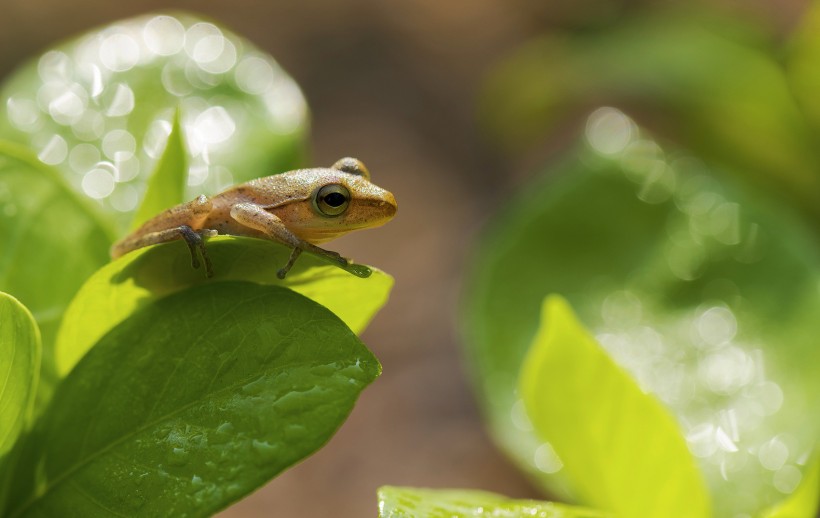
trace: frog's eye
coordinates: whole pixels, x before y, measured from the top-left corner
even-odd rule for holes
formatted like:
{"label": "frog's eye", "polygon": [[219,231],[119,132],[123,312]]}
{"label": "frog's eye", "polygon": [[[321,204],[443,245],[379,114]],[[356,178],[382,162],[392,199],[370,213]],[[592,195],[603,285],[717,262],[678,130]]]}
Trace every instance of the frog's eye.
{"label": "frog's eye", "polygon": [[371,177],[369,172],[365,165],[359,160],[351,157],[347,157],[339,160],[331,166],[332,169],[336,169],[346,173],[361,176],[369,181]]}
{"label": "frog's eye", "polygon": [[350,194],[348,190],[345,186],[338,184],[331,184],[322,187],[317,191],[314,200],[314,207],[320,214],[331,217],[341,215],[348,207],[350,199]]}

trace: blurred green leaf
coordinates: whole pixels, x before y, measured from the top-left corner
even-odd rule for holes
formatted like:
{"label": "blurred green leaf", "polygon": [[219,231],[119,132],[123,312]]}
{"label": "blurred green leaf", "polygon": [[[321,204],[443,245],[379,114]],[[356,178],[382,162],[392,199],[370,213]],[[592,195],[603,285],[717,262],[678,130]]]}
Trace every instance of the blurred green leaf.
{"label": "blurred green leaf", "polygon": [[186,182],[188,177],[186,151],[181,129],[179,111],[177,111],[173,120],[173,125],[163,152],[155,169],[149,177],[146,193],[131,223],[131,229],[135,230],[146,221],[167,209],[184,202]]}
{"label": "blurred green leaf", "polygon": [[67,305],[86,278],[108,261],[109,228],[91,207],[65,186],[58,173],[15,144],[0,141],[0,234],[3,240],[0,258],[0,290],[12,294],[31,310],[42,332],[43,362],[40,402],[45,402],[55,382],[53,350],[57,327]]}
{"label": "blurred green leaf", "polygon": [[820,457],[816,457],[804,472],[802,481],[796,490],[785,500],[762,513],[761,518],[815,518],[820,510]]}
{"label": "blurred green leaf", "polygon": [[31,493],[18,495],[7,516],[64,515],[67,509],[76,516],[206,516],[235,501],[325,444],[345,419],[362,389],[380,374],[379,363],[340,319],[318,304],[288,289],[229,281],[196,286],[149,304],[108,332],[66,379],[42,419],[39,458],[32,463],[42,465],[42,472]]}
{"label": "blurred green leaf", "polygon": [[308,253],[303,253],[284,280],[277,279],[276,271],[288,261],[290,250],[285,246],[265,240],[227,236],[218,236],[208,240],[208,249],[214,268],[215,277],[207,280],[203,271],[192,269],[187,248],[180,241],[135,251],[103,267],[87,281],[69,307],[57,341],[57,365],[60,373],[67,373],[98,339],[137,309],[167,295],[196,284],[210,284],[225,280],[242,280],[285,286],[323,305],[332,311],[356,333],[362,332],[376,312],[385,304],[393,282],[392,277],[378,270],[373,270],[373,275],[366,279],[355,276]]}
{"label": "blurred green leaf", "polygon": [[306,103],[297,85],[270,56],[246,40],[217,25],[189,13],[143,15],[92,30],[46,52],[27,63],[6,80],[0,93],[0,136],[32,148],[46,163],[53,164],[76,192],[95,199],[121,232],[126,230],[170,132],[175,111],[179,110],[191,173],[185,199],[222,191],[226,186],[302,166],[305,157],[308,114]]}
{"label": "blurred green leaf", "polygon": [[545,299],[538,332],[522,366],[519,388],[527,413],[537,435],[548,442],[563,463],[569,482],[582,501],[601,509],[607,509],[622,517],[668,516],[706,518],[711,516],[708,494],[701,474],[688,450],[680,429],[672,416],[654,396],[645,394],[631,377],[621,369],[579,323],[566,301],[556,295]]}
{"label": "blurred green leaf", "polygon": [[820,72],[817,68],[817,64],[820,59],[820,4],[816,2],[809,2],[787,48],[787,73],[790,86],[804,113],[814,125],[815,131],[820,130],[820,99],[817,94],[820,89]]}
{"label": "blurred green leaf", "polygon": [[516,198],[495,218],[475,254],[476,259],[467,282],[465,330],[472,375],[493,435],[510,455],[552,493],[572,497],[565,468],[543,461],[543,445],[526,419],[516,389],[523,358],[538,328],[540,303],[550,292],[565,296],[590,331],[621,367],[625,368],[646,392],[654,393],[678,418],[691,451],[697,456],[710,489],[716,517],[734,513],[754,514],[778,501],[794,488],[774,485],[773,471],[790,470],[812,450],[820,431],[820,354],[815,341],[817,316],[820,312],[820,252],[812,234],[783,206],[758,199],[715,180],[708,167],[688,155],[667,153],[647,138],[635,134],[622,152],[608,158],[586,151],[579,152]]}
{"label": "blurred green leaf", "polygon": [[611,516],[607,513],[548,502],[529,500],[513,500],[497,494],[478,490],[427,489],[386,486],[379,489],[378,493],[380,518],[461,518],[472,517],[515,518],[523,516],[531,516],[539,518],[603,518]]}
{"label": "blurred green leaf", "polygon": [[[820,223],[820,163],[816,143],[817,135],[801,111],[779,61],[779,53],[753,27],[738,20],[667,10],[626,18],[610,28],[573,35],[541,37],[525,45],[503,63],[491,75],[481,104],[484,123],[498,140],[509,147],[536,142],[562,122],[587,112],[591,106],[614,105],[629,110],[642,123],[731,172],[797,204],[816,223]],[[806,87],[806,97],[815,96],[816,88]]]}
{"label": "blurred green leaf", "polygon": [[0,510],[4,506],[9,482],[13,476],[13,461],[11,451],[20,434],[29,423],[34,403],[40,368],[41,350],[39,331],[33,318],[27,309],[14,298],[7,294],[0,292],[0,377],[3,381],[0,387],[0,463]]}

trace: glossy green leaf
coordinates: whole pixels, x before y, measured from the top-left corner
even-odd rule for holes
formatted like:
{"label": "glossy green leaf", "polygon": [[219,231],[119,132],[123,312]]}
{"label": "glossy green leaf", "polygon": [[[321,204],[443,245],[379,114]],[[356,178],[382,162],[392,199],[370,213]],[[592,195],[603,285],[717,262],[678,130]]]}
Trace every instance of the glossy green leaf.
{"label": "glossy green leaf", "polygon": [[563,463],[569,483],[583,501],[597,508],[606,509],[621,517],[669,516],[707,518],[711,517],[708,494],[702,477],[673,416],[655,397],[644,393],[633,378],[619,367],[578,321],[566,301],[557,295],[544,300],[540,327],[523,363],[519,389],[528,416],[538,436],[549,443]]}
{"label": "glossy green leaf", "polygon": [[20,495],[7,512],[9,517],[62,516],[69,511],[76,516],[207,516],[242,497],[325,444],[348,415],[361,390],[378,376],[381,366],[343,322],[320,305],[292,291],[280,287],[225,281],[193,287],[147,305],[106,334],[64,381],[40,424],[40,454],[32,463],[41,465],[33,493]]}
{"label": "glossy green leaf", "polygon": [[432,489],[386,486],[378,489],[379,518],[464,518],[471,517],[516,518],[524,516],[542,518],[605,518],[612,515],[603,512],[548,502],[530,500],[510,499],[501,495],[489,492],[476,490]]}
{"label": "glossy green leaf", "polygon": [[171,132],[168,137],[163,153],[149,179],[146,193],[132,221],[131,228],[133,230],[141,226],[144,222],[167,209],[185,201],[185,189],[188,177],[187,158],[180,120],[179,111],[174,116]]}
{"label": "glossy green leaf", "polygon": [[782,502],[765,511],[760,518],[815,518],[820,510],[820,458],[815,458],[803,473],[803,477],[797,489],[786,499]]}
{"label": "glossy green leaf", "polygon": [[[795,204],[817,223],[820,219],[820,160],[815,143],[816,135],[798,104],[780,62],[779,52],[752,26],[734,19],[665,10],[627,18],[605,29],[572,35],[556,35],[534,39],[501,64],[491,77],[481,106],[486,125],[498,140],[510,146],[536,142],[567,119],[586,112],[591,104],[628,107],[639,121],[714,163],[728,166],[725,172],[733,173]],[[806,95],[816,97],[814,88],[806,88]]]}
{"label": "glossy green leaf", "polygon": [[96,212],[66,186],[54,169],[42,163],[24,149],[12,143],[0,142],[0,233],[2,240],[0,259],[0,290],[12,294],[31,310],[42,332],[43,347],[42,400],[46,400],[55,381],[53,353],[53,346],[58,324],[68,304],[87,277],[108,261],[108,248],[110,241],[108,229]]}
{"label": "glossy green leaf", "polygon": [[13,477],[11,451],[20,434],[29,423],[34,404],[40,368],[41,348],[39,331],[33,318],[27,309],[14,298],[0,291],[0,417],[0,495],[0,509],[3,509],[9,480]]}
{"label": "glossy green leaf", "polygon": [[185,199],[218,192],[232,184],[296,168],[304,163],[308,120],[307,104],[297,85],[265,51],[213,22],[185,13],[145,15],[101,27],[54,47],[21,67],[6,80],[0,92],[0,136],[32,148],[44,161],[55,166],[78,194],[96,199],[102,209],[122,233],[127,227],[160,156],[178,109],[191,173]]}
{"label": "glossy green leaf", "polygon": [[208,240],[208,249],[215,272],[214,278],[207,280],[203,271],[192,269],[188,250],[181,241],[134,251],[102,268],[88,280],[70,306],[58,336],[57,351],[58,371],[67,373],[98,339],[137,309],[159,298],[195,284],[210,284],[225,280],[245,280],[288,287],[327,307],[337,315],[356,333],[362,332],[373,316],[385,303],[393,283],[392,277],[375,269],[369,278],[360,278],[307,253],[302,254],[284,280],[277,279],[276,271],[288,261],[290,250],[282,245],[264,240],[227,236],[218,236]]}
{"label": "glossy green leaf", "polygon": [[584,150],[551,170],[548,178],[535,182],[495,218],[476,253],[472,274],[467,280],[465,332],[473,378],[493,435],[515,460],[555,495],[578,498],[568,483],[567,472],[533,431],[516,391],[521,364],[539,325],[541,302],[550,292],[564,296],[596,339],[645,391],[656,395],[675,415],[708,483],[716,516],[744,513],[753,515],[781,500],[791,488],[774,486],[775,473],[801,469],[800,460],[810,455],[820,431],[820,353],[815,340],[820,303],[820,253],[813,235],[785,207],[752,197],[714,179],[706,165],[687,155],[668,153],[644,136],[634,133],[622,152],[606,157]]}

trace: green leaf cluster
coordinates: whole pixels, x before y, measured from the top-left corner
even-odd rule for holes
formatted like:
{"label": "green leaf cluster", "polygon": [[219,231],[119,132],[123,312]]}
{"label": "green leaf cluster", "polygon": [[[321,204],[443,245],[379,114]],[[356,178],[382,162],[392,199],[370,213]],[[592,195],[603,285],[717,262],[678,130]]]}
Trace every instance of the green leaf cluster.
{"label": "green leaf cluster", "polygon": [[[304,147],[306,108],[297,88],[272,59],[228,31],[188,15],[157,15],[128,20],[80,37],[44,54],[11,77],[3,86],[0,121],[0,228],[4,235],[0,265],[0,516],[74,515],[79,516],[207,516],[232,503],[323,446],[345,420],[360,392],[380,374],[380,364],[356,336],[386,301],[393,279],[378,270],[354,264],[342,269],[305,253],[284,281],[275,272],[286,261],[291,250],[273,242],[219,236],[208,243],[216,274],[211,280],[192,268],[186,246],[176,242],[140,250],[109,263],[108,248],[124,229],[186,199],[192,189],[210,192],[227,184],[296,166]],[[202,37],[222,37],[222,52],[209,61],[190,49],[168,50],[169,41],[153,38],[161,27],[168,35],[183,29],[188,43]],[[128,48],[137,37],[156,53],[132,63]],[[91,52],[108,42],[114,51]],[[54,84],[63,86],[62,96],[54,97]],[[107,193],[105,183],[106,174],[115,186]],[[231,135],[223,132],[240,118]]]}
{"label": "green leaf cluster", "polygon": [[645,10],[609,26],[534,39],[499,66],[489,79],[482,107],[484,124],[509,151],[542,142],[554,130],[587,113],[582,141],[495,217],[476,253],[465,299],[464,330],[472,377],[493,437],[513,459],[552,494],[627,516],[814,516],[818,506],[816,444],[819,434],[820,359],[814,340],[819,303],[820,248],[815,234],[820,222],[820,159],[815,144],[818,122],[810,93],[818,72],[808,64],[817,51],[817,9],[812,7],[786,46],[746,21],[688,10]]}

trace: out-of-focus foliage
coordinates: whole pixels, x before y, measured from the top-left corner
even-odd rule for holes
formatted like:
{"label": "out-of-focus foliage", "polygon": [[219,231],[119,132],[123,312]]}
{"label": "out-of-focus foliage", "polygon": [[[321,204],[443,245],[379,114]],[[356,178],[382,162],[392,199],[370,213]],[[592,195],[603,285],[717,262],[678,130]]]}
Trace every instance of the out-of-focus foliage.
{"label": "out-of-focus foliage", "polygon": [[[552,34],[528,43],[495,70],[484,95],[482,115],[486,126],[499,142],[513,149],[534,143],[566,121],[596,105],[607,104],[627,109],[642,125],[675,140],[678,144],[747,181],[778,193],[805,212],[820,226],[820,149],[816,144],[820,120],[815,84],[820,84],[820,74],[812,57],[820,56],[820,31],[816,30],[818,12],[811,13],[796,42],[785,52],[760,29],[737,20],[686,11],[663,11],[646,13],[626,19],[604,29],[577,34]],[[784,67],[782,55],[792,55],[790,68]]]}
{"label": "out-of-focus foliage", "polygon": [[41,404],[48,398],[57,379],[54,370],[53,344],[62,315],[69,302],[86,278],[108,260],[108,247],[112,236],[109,226],[90,203],[67,187],[57,171],[50,166],[42,163],[26,149],[9,142],[0,141],[0,234],[2,241],[0,257],[0,290],[11,293],[32,311],[42,334],[43,352],[42,381],[39,386]]}
{"label": "out-of-focus foliage", "polygon": [[42,161],[59,169],[72,189],[96,200],[121,231],[125,229],[145,189],[145,182],[163,151],[177,109],[187,145],[190,168],[187,197],[218,192],[228,185],[298,167],[304,160],[308,108],[298,87],[270,56],[255,48],[250,42],[214,24],[187,14],[151,15],[125,20],[83,35],[44,53],[7,79],[0,93],[0,135],[33,149]]}
{"label": "out-of-focus foliage", "polygon": [[597,511],[547,502],[542,502],[531,500],[513,500],[497,494],[475,490],[441,490],[386,486],[378,489],[379,518],[465,518],[469,517],[482,518],[517,518],[523,516],[541,518],[609,518],[610,514]]}
{"label": "out-of-focus foliage", "polygon": [[753,512],[776,502],[794,490],[820,430],[817,408],[820,391],[820,360],[814,340],[817,316],[820,312],[820,253],[811,233],[783,207],[745,194],[715,179],[705,164],[685,154],[666,154],[656,143],[641,136],[632,122],[617,110],[601,109],[590,117],[587,133],[589,146],[511,204],[494,222],[477,254],[467,306],[467,336],[474,378],[494,435],[508,452],[554,492],[574,494],[557,463],[543,462],[538,441],[515,389],[524,354],[538,326],[540,303],[546,294],[559,293],[569,300],[588,329],[645,390],[654,393],[676,413],[692,453],[698,457],[711,491],[717,517],[729,512]]}
{"label": "out-of-focus foliage", "polygon": [[767,510],[761,516],[761,518],[800,518],[804,517],[808,518],[816,516],[820,510],[820,459],[815,458],[810,467],[806,470],[805,475],[798,488],[787,499]]}
{"label": "out-of-focus foliage", "polygon": [[677,424],[669,411],[655,398],[642,392],[635,380],[617,366],[610,356],[587,334],[563,299],[554,295],[544,301],[539,330],[523,364],[519,392],[536,435],[548,441],[535,452],[541,464],[552,462],[555,469],[561,461],[569,482],[583,501],[621,517],[669,516],[699,518],[710,516],[709,499],[704,482]]}
{"label": "out-of-focus foliage", "polygon": [[[497,217],[478,251],[467,300],[467,340],[475,381],[495,438],[528,471],[552,492],[589,503],[608,500],[571,473],[590,466],[567,466],[574,458],[561,459],[561,448],[538,440],[528,415],[538,397],[525,407],[516,388],[524,354],[538,327],[539,303],[551,292],[567,297],[585,326],[620,366],[673,411],[709,485],[715,516],[757,514],[788,498],[782,509],[812,517],[818,495],[800,484],[813,477],[809,462],[820,432],[820,352],[814,344],[820,304],[820,250],[815,233],[820,226],[820,151],[816,144],[820,120],[815,86],[820,84],[820,6],[815,3],[786,45],[770,36],[771,31],[745,20],[689,10],[636,10],[612,23],[572,33],[552,33],[530,42],[494,69],[485,90],[480,111],[486,128],[505,149],[519,152],[584,119],[585,143]],[[545,402],[565,396],[584,419],[585,400],[572,398],[559,380],[542,380]],[[573,424],[558,419],[543,439],[571,434]],[[672,143],[661,145],[648,137],[625,112]],[[615,430],[601,427],[599,439]],[[567,371],[589,367],[567,364]],[[624,431],[640,423],[624,423]]]}
{"label": "out-of-focus foliage", "polygon": [[148,220],[165,210],[178,204],[185,199],[185,194],[188,172],[186,153],[178,111],[173,118],[173,124],[163,152],[149,178],[144,196],[132,220],[130,227],[132,231],[139,227]]}

